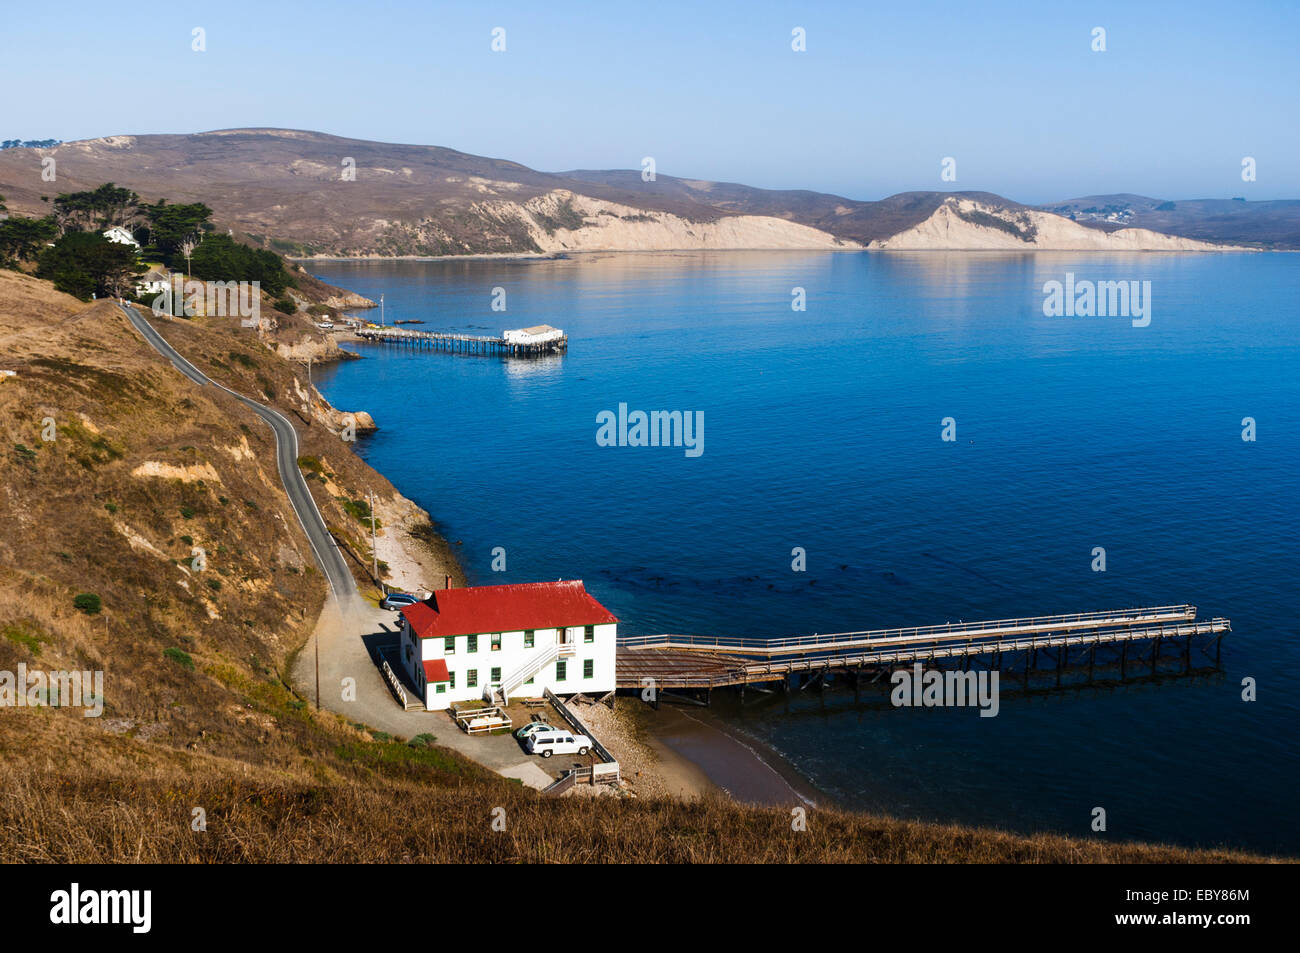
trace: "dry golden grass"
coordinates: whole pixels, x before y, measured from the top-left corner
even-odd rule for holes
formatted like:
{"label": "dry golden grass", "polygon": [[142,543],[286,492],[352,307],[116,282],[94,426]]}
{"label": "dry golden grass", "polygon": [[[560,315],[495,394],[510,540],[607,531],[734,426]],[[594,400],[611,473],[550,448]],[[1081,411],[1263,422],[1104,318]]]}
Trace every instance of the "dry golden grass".
{"label": "dry golden grass", "polygon": [[27,336],[17,333],[36,324],[44,324],[56,317],[66,317],[85,309],[87,304],[74,297],[55,290],[51,283],[17,271],[0,269],[0,332],[0,354],[4,354],[6,361],[14,352],[13,348],[29,342]]}
{"label": "dry golden grass", "polygon": [[[719,798],[687,803],[669,800],[548,799],[482,771],[446,752],[368,741],[343,744],[320,761],[290,769],[252,769],[223,759],[182,754],[131,756],[132,741],[114,738],[115,745],[89,744],[95,764],[76,763],[51,770],[8,758],[0,773],[0,833],[9,860],[44,862],[160,862],[717,863],[950,863],[1247,863],[1260,859],[1233,851],[1194,851],[922,824],[834,811],[811,810],[805,831],[794,831],[787,810],[747,808]],[[495,808],[504,808],[505,831],[492,829]],[[193,830],[194,808],[204,810],[206,830]]]}

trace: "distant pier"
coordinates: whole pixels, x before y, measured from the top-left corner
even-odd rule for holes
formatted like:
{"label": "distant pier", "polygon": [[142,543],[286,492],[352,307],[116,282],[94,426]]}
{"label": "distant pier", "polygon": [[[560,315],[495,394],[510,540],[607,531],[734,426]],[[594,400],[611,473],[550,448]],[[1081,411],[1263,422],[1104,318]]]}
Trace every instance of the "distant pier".
{"label": "distant pier", "polygon": [[562,330],[545,325],[530,328],[506,331],[499,337],[416,330],[395,327],[369,326],[357,329],[354,334],[365,340],[417,348],[421,347],[468,355],[495,356],[537,356],[566,352],[568,339]]}
{"label": "distant pier", "polygon": [[879,677],[882,672],[917,663],[933,667],[955,664],[967,669],[973,662],[1004,671],[1038,670],[1040,653],[1058,672],[1072,661],[1094,667],[1099,649],[1106,649],[1105,662],[1118,665],[1122,675],[1130,668],[1155,670],[1164,643],[1175,644],[1189,669],[1193,637],[1206,636],[1213,638],[1215,666],[1219,660],[1219,641],[1232,627],[1227,618],[1196,621],[1196,606],[1177,605],[896,629],[849,632],[770,640],[672,635],[619,637],[615,679],[619,688],[696,689],[775,683],[785,687],[792,677],[819,684],[835,669],[847,673],[856,681],[865,673]]}

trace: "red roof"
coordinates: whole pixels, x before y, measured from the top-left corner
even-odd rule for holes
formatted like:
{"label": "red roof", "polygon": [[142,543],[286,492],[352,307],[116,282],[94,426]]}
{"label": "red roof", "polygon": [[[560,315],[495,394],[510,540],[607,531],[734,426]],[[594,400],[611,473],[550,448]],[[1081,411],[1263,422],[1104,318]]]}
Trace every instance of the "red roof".
{"label": "red roof", "polygon": [[615,623],[617,618],[586,591],[581,580],[461,588],[437,591],[427,600],[401,609],[417,638],[424,638]]}
{"label": "red roof", "polygon": [[450,680],[448,669],[444,659],[422,661],[426,682],[430,683],[445,682]]}

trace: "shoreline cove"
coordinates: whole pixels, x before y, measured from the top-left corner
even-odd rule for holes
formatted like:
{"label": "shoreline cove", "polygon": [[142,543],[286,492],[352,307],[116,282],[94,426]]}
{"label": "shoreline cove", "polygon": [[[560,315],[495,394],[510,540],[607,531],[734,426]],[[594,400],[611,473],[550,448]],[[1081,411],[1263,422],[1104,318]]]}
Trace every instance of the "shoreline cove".
{"label": "shoreline cove", "polygon": [[[1246,708],[1223,680],[1267,654],[1294,665],[1282,595],[1287,559],[1250,573],[1252,552],[1289,553],[1282,527],[1293,503],[1296,451],[1284,441],[1245,442],[1239,413],[1286,428],[1294,421],[1293,341],[1285,311],[1293,259],[1245,254],[869,254],[693,252],[571,256],[547,261],[317,264],[321,279],[388,302],[389,316],[475,334],[480,327],[545,323],[564,328],[574,344],[562,359],[487,361],[371,344],[343,344],[368,359],[322,368],[316,384],[339,407],[367,406],[382,428],[356,447],[363,458],[436,516],[471,584],[578,577],[618,617],[621,636],[674,632],[760,638],[1191,602],[1234,621],[1218,675],[1214,647],[1184,676],[1182,657],[1163,652],[1156,672],[1136,671],[1103,653],[1095,687],[1076,671],[1058,691],[1048,673],[1022,690],[1002,673],[1000,706],[891,707],[887,691],[858,700],[847,678],[767,701],[714,691],[709,710],[663,696],[657,713],[630,693],[617,700],[639,722],[665,773],[684,758],[732,800],[800,804],[789,766],[815,790],[809,799],[855,812],[1033,834],[1077,833],[1082,801],[1110,804],[1130,840],[1198,847],[1225,842],[1271,854],[1293,846],[1264,823],[1289,790],[1285,770],[1249,792],[1212,825],[1205,811],[1232,793],[1219,756],[1191,763],[1160,747],[1165,722],[1200,718],[1210,744],[1288,763],[1284,726],[1296,704],[1274,695]],[[1149,327],[1044,316],[1041,287],[1072,272],[1098,282],[1152,281],[1159,312]],[[708,451],[689,461],[660,421],[657,440],[598,441],[597,414],[620,406],[708,411]],[[1133,474],[1177,451],[1180,465],[1158,493],[1133,491]],[[1093,570],[1095,545],[1125,556],[1109,573]],[[494,287],[510,289],[510,317],[490,311]],[[1137,381],[1135,394],[1096,385],[1120,377]],[[808,314],[791,307],[797,288],[807,290]],[[1227,530],[1249,518],[1250,537]],[[1142,751],[1162,751],[1153,772]],[[950,415],[957,440],[942,439]]]}
{"label": "shoreline cove", "polygon": [[[769,806],[839,807],[837,803],[771,746],[728,725],[715,716],[689,713],[682,707],[665,702],[658,712],[633,696],[616,696],[616,707],[610,714],[618,735],[646,746],[654,760],[639,770],[654,770],[656,777],[647,780],[646,787],[655,794],[685,800],[720,793],[734,801]],[[405,496],[391,475],[379,472],[397,488],[398,498],[391,504],[376,507],[379,516],[403,510],[404,520],[384,523],[385,535],[379,538],[381,558],[390,566],[392,588],[410,591],[429,588],[427,561],[431,560],[437,574],[450,574],[460,586],[468,583],[452,542],[444,536],[432,514]],[[621,760],[619,742],[602,739]],[[419,526],[422,519],[429,528],[413,534],[411,525]],[[594,708],[609,709],[596,704],[582,709],[587,714]],[[635,792],[639,782],[634,778],[631,786]]]}

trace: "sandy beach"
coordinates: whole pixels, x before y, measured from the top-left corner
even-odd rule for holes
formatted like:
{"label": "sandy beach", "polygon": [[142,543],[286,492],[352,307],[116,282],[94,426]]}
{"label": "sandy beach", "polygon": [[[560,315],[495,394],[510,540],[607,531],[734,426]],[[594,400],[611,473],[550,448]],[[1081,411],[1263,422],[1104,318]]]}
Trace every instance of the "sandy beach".
{"label": "sandy beach", "polygon": [[777,753],[759,741],[744,735],[702,709],[663,702],[657,711],[634,699],[622,700],[640,709],[634,716],[666,761],[679,760],[691,765],[708,779],[712,786],[723,791],[737,801],[766,806],[827,806],[830,799],[816,790]]}
{"label": "sandy beach", "polygon": [[613,711],[601,703],[574,704],[576,713],[620,762],[626,790],[640,797],[672,797],[690,799],[710,794],[727,796],[741,802],[766,806],[812,806],[828,802],[776,753],[755,740],[740,736],[703,711],[694,712],[666,703],[657,711],[634,697],[616,697]]}

